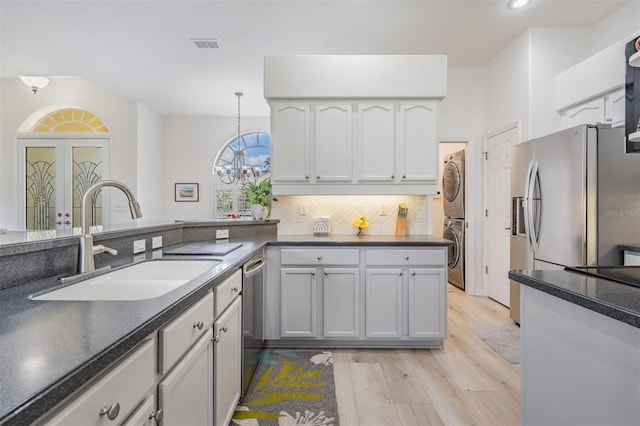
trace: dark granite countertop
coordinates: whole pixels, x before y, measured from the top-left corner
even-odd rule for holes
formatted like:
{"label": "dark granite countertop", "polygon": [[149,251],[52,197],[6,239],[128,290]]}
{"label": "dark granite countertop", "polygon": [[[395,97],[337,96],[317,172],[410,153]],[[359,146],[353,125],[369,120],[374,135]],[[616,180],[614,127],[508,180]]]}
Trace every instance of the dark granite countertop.
{"label": "dark granite countertop", "polygon": [[[0,375],[2,382],[0,389],[0,425],[32,423],[168,321],[198,300],[212,288],[230,275],[258,250],[267,244],[282,246],[288,245],[403,246],[449,246],[450,241],[428,236],[371,236],[359,237],[350,235],[315,238],[308,236],[285,236],[274,239],[242,240],[243,246],[223,257],[223,263],[192,281],[162,296],[153,299],[133,301],[33,301],[28,296],[59,285],[58,277],[52,277],[0,291]],[[146,252],[146,261],[156,258],[158,254]],[[134,262],[132,257],[127,263]]]}
{"label": "dark granite countertop", "polygon": [[618,246],[622,251],[627,251],[640,252],[640,244],[622,244]]}
{"label": "dark granite countertop", "polygon": [[387,235],[368,235],[358,236],[354,234],[332,235],[321,237],[317,237],[310,235],[300,234],[302,235],[284,235],[278,236],[277,240],[269,242],[271,245],[310,246],[321,246],[326,245],[337,246],[378,246],[382,245],[391,246],[453,246],[453,241],[429,235],[407,235],[403,236]]}
{"label": "dark granite countertop", "polygon": [[565,270],[531,270],[519,271],[513,270],[508,273],[509,278],[522,284],[573,303],[635,327],[640,328],[640,288],[604,279],[597,278]]}

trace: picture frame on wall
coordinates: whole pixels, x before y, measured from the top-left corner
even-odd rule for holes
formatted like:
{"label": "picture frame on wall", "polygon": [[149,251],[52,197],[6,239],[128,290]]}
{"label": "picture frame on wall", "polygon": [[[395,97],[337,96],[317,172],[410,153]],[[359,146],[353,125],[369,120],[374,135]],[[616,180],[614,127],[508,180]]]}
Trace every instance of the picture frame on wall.
{"label": "picture frame on wall", "polygon": [[199,202],[199,183],[175,183],[175,202]]}

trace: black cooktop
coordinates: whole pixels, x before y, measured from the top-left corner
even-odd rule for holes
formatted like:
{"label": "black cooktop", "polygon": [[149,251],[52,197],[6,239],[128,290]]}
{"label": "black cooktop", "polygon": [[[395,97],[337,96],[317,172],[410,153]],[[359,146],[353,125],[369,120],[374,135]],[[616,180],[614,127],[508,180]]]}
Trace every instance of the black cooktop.
{"label": "black cooktop", "polygon": [[600,278],[606,279],[633,286],[640,287],[640,266],[580,266],[578,267],[565,267],[565,270],[576,272]]}

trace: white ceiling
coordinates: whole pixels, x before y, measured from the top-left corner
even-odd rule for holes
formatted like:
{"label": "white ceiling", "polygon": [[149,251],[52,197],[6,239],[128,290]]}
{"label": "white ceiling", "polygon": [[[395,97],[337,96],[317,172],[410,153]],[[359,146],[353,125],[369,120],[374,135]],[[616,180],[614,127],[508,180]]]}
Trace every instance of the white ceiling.
{"label": "white ceiling", "polygon": [[[528,27],[543,26],[591,26],[629,0],[537,0],[525,9],[509,12],[505,6],[507,0],[335,1],[250,1],[244,0],[222,1],[189,0],[173,1],[122,1],[0,0],[0,72],[3,77],[26,75],[77,76],[101,86],[129,100],[142,103],[163,115],[232,116],[237,113],[236,91],[243,91],[242,116],[268,116],[268,107],[262,95],[263,56],[270,55],[327,54],[447,54],[449,66],[482,66]],[[197,49],[191,38],[216,38],[222,45],[221,49]]]}

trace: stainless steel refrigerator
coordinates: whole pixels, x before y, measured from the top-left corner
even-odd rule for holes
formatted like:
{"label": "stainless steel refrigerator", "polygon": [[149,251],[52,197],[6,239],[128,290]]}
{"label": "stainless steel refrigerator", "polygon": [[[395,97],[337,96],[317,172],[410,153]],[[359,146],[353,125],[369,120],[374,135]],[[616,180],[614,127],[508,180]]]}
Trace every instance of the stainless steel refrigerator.
{"label": "stainless steel refrigerator", "polygon": [[[511,153],[511,222],[510,269],[561,269],[565,266],[599,265],[606,266],[623,264],[618,244],[640,242],[640,154],[625,153],[624,129],[605,126],[582,125],[513,146]],[[511,318],[519,324],[519,284],[510,281]]]}

